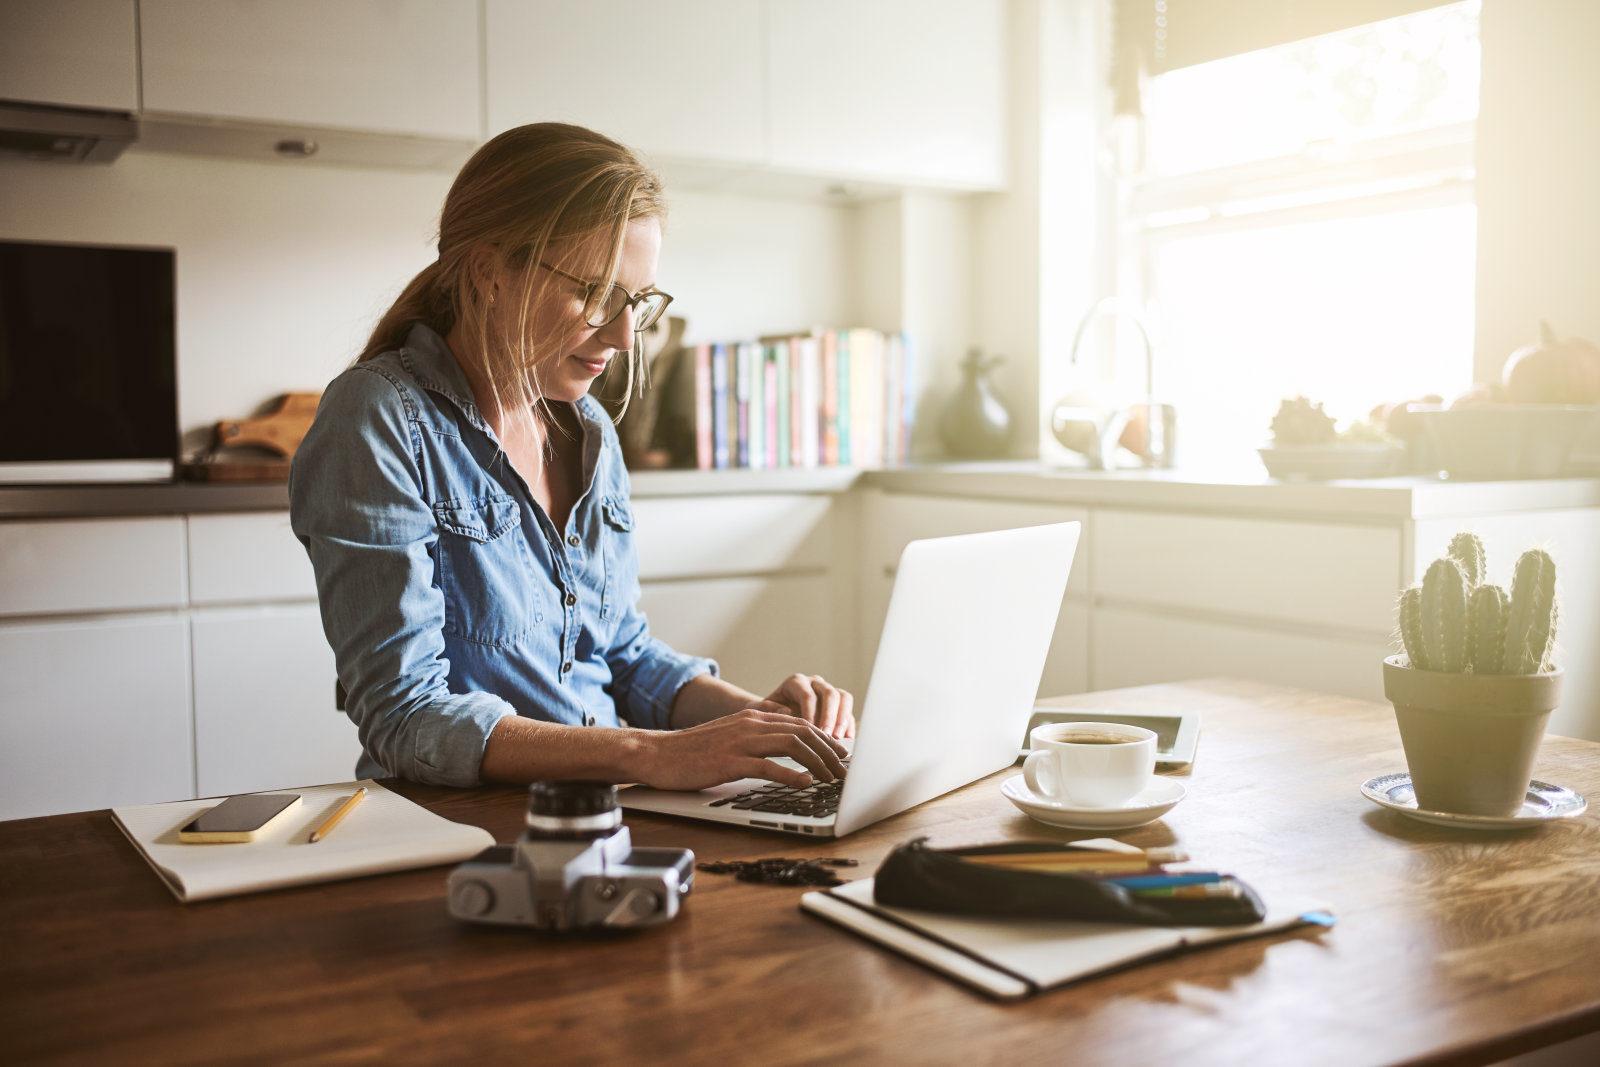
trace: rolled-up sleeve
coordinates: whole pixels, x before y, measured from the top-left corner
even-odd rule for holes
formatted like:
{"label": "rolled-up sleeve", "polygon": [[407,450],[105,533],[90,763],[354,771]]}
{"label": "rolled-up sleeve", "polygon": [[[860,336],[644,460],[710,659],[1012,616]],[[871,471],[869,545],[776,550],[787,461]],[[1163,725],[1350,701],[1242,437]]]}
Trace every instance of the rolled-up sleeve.
{"label": "rolled-up sleeve", "polygon": [[637,608],[637,593],[635,589],[633,603],[622,617],[617,640],[607,656],[615,681],[613,696],[619,717],[636,727],[667,730],[674,699],[685,684],[702,674],[718,675],[718,666],[714,660],[680,653],[649,633],[646,617]]}
{"label": "rolled-up sleeve", "polygon": [[410,417],[411,398],[381,371],[359,364],[336,379],[324,394],[313,427],[295,454],[290,477],[291,523],[313,564],[323,625],[347,699],[345,709],[357,726],[363,749],[389,773],[420,782],[457,786],[479,785],[481,761],[490,734],[500,719],[517,712],[506,700],[484,692],[450,693],[443,632],[445,600],[433,580],[437,525],[423,496],[417,432]]}

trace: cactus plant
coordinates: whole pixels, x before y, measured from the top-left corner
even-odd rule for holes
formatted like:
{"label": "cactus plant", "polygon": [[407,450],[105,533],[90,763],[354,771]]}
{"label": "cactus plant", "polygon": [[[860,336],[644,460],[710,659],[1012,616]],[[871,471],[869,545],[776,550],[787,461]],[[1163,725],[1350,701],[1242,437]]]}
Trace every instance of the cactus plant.
{"label": "cactus plant", "polygon": [[1538,548],[1523,553],[1516,566],[1507,613],[1504,646],[1504,673],[1532,674],[1546,669],[1554,637],[1556,619],[1554,563],[1548,553]]}
{"label": "cactus plant", "polygon": [[1421,597],[1423,647],[1431,670],[1459,673],[1467,668],[1467,608],[1468,594],[1467,577],[1455,559],[1447,557],[1435,561],[1425,573]]}
{"label": "cactus plant", "polygon": [[1447,554],[1460,564],[1468,580],[1469,591],[1473,591],[1483,584],[1486,574],[1486,554],[1481,539],[1474,533],[1464,531],[1455,535],[1449,543]]}
{"label": "cactus plant", "polygon": [[1410,663],[1415,669],[1429,670],[1422,634],[1421,597],[1422,593],[1420,586],[1412,586],[1402,593],[1399,610],[1400,624],[1400,635]]}
{"label": "cactus plant", "polygon": [[1510,596],[1500,586],[1481,584],[1486,571],[1484,547],[1476,535],[1463,532],[1451,540],[1448,554],[1430,565],[1421,584],[1403,591],[1398,606],[1400,636],[1412,668],[1436,672],[1519,675],[1551,671],[1558,612],[1555,594],[1555,566],[1549,554],[1539,549],[1529,550],[1518,559]]}
{"label": "cactus plant", "polygon": [[1490,584],[1479,586],[1472,594],[1469,605],[1469,661],[1473,672],[1480,674],[1497,674],[1502,672],[1508,595],[1502,587]]}

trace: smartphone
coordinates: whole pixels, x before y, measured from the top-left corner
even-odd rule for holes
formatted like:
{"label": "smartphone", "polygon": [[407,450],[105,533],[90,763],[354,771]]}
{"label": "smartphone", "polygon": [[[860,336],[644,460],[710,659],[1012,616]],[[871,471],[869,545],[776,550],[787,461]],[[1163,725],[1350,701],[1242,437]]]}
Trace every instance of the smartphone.
{"label": "smartphone", "polygon": [[300,805],[300,794],[251,794],[232,796],[199,815],[179,830],[179,840],[186,843],[232,843],[253,841],[265,830]]}

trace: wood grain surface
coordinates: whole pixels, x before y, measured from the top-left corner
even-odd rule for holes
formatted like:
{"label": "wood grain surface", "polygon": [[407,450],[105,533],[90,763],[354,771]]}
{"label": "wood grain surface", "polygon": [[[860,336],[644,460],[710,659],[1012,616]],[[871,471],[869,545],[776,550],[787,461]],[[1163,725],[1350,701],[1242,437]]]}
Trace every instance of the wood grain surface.
{"label": "wood grain surface", "polygon": [[[1291,933],[1142,964],[1013,1004],[998,1004],[797,910],[798,889],[749,885],[702,872],[684,914],[669,926],[628,935],[564,937],[459,924],[444,912],[444,867],[184,906],[177,903],[101,811],[0,824],[0,1060],[11,1062],[453,1061],[964,1062],[1359,1064],[1422,1061],[1479,1063],[1600,1029],[1600,827],[1594,813],[1530,833],[1482,835],[1426,825],[1371,806],[1357,791],[1362,780],[1405,766],[1388,706],[1252,683],[1210,680],[1062,698],[1069,707],[1200,710],[1205,720],[1187,799],[1160,822],[1122,836],[1137,845],[1180,845],[1204,863],[1237,872],[1264,892],[1317,896],[1340,915],[1333,931]],[[629,814],[637,844],[691,846],[702,860],[786,855],[855,856],[869,872],[895,843],[925,833],[938,845],[1081,836],[1036,825],[1013,810],[996,788],[1008,771],[834,843]],[[484,826],[505,842],[520,832],[521,790],[456,791],[399,784],[399,790],[447,817]],[[1600,744],[1550,737],[1535,773],[1600,799]]]}

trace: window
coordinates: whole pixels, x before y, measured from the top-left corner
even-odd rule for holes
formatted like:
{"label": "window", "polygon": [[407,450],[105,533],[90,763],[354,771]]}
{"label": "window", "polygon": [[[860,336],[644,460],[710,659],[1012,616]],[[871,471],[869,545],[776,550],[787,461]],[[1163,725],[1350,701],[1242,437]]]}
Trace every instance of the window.
{"label": "window", "polygon": [[[1180,410],[1179,463],[1226,467],[1252,463],[1280,399],[1301,393],[1321,402],[1342,422],[1361,418],[1378,402],[1461,390],[1471,384],[1476,221],[1473,193],[1473,145],[1478,95],[1478,1],[1470,0],[1281,46],[1162,73],[1150,79],[1123,170],[1119,290],[1148,306],[1158,344],[1154,391]],[[1143,381],[1132,358],[1116,365],[1120,381]]]}

